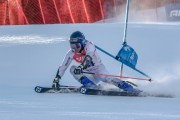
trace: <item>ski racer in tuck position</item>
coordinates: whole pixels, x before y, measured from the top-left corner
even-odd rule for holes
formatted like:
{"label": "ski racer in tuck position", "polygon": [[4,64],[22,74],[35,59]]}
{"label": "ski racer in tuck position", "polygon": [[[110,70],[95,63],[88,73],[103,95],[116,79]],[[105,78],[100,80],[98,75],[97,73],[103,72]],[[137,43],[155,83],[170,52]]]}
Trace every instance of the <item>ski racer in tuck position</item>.
{"label": "ski racer in tuck position", "polygon": [[99,74],[108,74],[108,72],[105,67],[100,58],[100,57],[97,52],[96,48],[94,44],[86,40],[84,35],[82,32],[78,31],[74,32],[73,32],[70,37],[70,48],[71,48],[66,55],[61,66],[60,66],[58,70],[55,78],[53,82],[52,88],[56,90],[57,90],[61,87],[60,86],[59,82],[66,70],[69,66],[71,64],[72,60],[74,60],[80,64],[79,66],[72,65],[70,69],[70,72],[77,81],[81,83],[84,87],[98,89],[99,87],[98,83],[104,82],[107,83],[112,84],[125,91],[133,91],[134,89],[131,85],[120,79],[108,76],[98,76],[86,74],[83,73],[83,71]]}

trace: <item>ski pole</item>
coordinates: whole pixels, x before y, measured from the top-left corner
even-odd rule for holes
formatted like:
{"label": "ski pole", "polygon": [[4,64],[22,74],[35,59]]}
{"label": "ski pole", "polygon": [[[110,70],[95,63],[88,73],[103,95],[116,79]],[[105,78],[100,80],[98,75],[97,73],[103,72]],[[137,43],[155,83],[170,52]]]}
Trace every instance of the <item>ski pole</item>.
{"label": "ski pole", "polygon": [[140,80],[147,81],[151,82],[152,80],[151,79],[139,78],[130,77],[124,76],[120,76],[108,74],[99,74],[88,72],[83,72],[85,71],[81,72],[87,74],[92,74],[96,76],[108,76],[120,78],[123,78],[135,80]]}

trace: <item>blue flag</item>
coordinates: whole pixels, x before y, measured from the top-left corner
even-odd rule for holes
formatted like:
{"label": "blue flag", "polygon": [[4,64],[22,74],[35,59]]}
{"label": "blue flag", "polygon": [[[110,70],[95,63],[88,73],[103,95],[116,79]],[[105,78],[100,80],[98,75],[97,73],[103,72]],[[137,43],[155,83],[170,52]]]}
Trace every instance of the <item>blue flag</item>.
{"label": "blue flag", "polygon": [[137,53],[134,51],[134,49],[126,44],[124,45],[123,46],[118,53],[116,57],[116,59],[117,57],[119,61],[128,66],[132,68],[135,68],[137,63],[138,57]]}

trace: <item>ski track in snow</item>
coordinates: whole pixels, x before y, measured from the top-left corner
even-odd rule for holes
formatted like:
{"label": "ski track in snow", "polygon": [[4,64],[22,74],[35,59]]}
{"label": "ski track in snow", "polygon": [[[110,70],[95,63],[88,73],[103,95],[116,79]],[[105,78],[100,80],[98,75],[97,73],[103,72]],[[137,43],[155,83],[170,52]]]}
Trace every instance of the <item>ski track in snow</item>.
{"label": "ski track in snow", "polygon": [[61,38],[47,37],[35,35],[11,35],[13,36],[7,35],[2,35],[4,36],[0,36],[0,46],[4,46],[19,45],[25,45],[30,44],[28,45],[39,44],[55,44],[66,41],[69,39],[67,38]]}

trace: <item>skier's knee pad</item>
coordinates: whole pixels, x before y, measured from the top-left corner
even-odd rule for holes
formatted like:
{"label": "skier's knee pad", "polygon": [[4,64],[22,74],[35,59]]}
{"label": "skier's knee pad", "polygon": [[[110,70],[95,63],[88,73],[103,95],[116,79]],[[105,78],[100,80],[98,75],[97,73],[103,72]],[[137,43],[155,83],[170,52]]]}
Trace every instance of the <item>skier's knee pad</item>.
{"label": "skier's knee pad", "polygon": [[82,86],[93,88],[97,87],[97,85],[92,81],[85,76],[82,76],[80,79],[80,83],[84,85]]}

